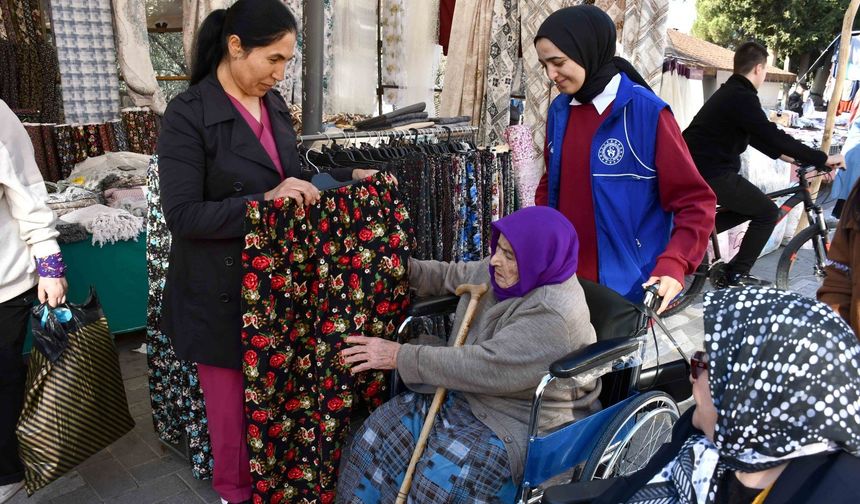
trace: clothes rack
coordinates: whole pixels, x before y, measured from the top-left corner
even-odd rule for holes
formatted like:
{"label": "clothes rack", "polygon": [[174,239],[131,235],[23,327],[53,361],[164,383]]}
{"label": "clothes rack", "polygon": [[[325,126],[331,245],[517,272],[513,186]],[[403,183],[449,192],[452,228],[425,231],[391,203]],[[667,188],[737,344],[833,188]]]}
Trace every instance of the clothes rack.
{"label": "clothes rack", "polygon": [[406,138],[424,135],[442,136],[447,135],[475,134],[478,129],[476,126],[438,126],[440,127],[418,129],[412,128],[405,130],[356,131],[344,131],[333,133],[327,133],[300,135],[296,138],[300,142],[310,142],[324,140],[333,140],[344,139],[351,140],[361,138]]}

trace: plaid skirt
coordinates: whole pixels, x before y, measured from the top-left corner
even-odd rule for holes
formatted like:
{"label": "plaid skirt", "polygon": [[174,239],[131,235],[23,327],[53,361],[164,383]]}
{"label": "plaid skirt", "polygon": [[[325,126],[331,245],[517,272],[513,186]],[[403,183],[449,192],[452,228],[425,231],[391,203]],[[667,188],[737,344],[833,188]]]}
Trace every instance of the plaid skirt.
{"label": "plaid skirt", "polygon": [[[508,455],[503,442],[472,414],[469,404],[460,393],[451,392],[438,415],[424,452],[417,466],[408,499],[409,503],[419,504],[444,503],[509,503],[514,501],[517,487],[512,478],[508,462]],[[354,435],[347,458],[343,461],[338,487],[338,503],[394,503],[433,396],[407,392],[394,398],[377,409]]]}

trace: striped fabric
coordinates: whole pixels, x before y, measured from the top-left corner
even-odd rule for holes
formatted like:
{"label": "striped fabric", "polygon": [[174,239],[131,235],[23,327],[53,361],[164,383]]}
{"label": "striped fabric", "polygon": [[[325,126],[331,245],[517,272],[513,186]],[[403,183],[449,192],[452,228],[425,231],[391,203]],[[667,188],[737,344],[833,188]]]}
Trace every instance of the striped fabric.
{"label": "striped fabric", "polygon": [[79,317],[79,323],[71,322],[67,348],[56,362],[52,363],[40,352],[34,351],[30,357],[24,406],[17,427],[17,433],[22,461],[25,466],[25,486],[29,495],[65,474],[92,455],[108,446],[131,430],[135,424],[129,411],[116,351],[106,320],[94,292],[84,305],[71,307]]}

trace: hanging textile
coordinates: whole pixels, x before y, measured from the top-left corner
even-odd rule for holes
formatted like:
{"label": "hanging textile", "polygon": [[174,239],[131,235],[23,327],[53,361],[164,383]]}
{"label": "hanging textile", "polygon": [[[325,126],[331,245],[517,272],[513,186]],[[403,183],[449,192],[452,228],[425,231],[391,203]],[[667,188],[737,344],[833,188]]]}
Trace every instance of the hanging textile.
{"label": "hanging textile", "polygon": [[377,0],[339,0],[334,3],[333,19],[339,28],[333,32],[331,60],[332,58],[331,99],[325,102],[327,114],[345,113],[374,114],[376,99],[376,78],[370,78],[370,69],[375,69],[377,64],[377,34],[376,30],[377,20],[376,8]]}
{"label": "hanging textile", "polygon": [[116,118],[119,108],[119,85],[110,0],[51,0],[52,23],[60,65],[64,113],[67,121],[76,123],[103,122]]}
{"label": "hanging textile", "polygon": [[53,122],[61,120],[60,113],[59,73],[56,53],[52,44],[44,36],[42,9],[39,0],[1,0],[0,5],[0,22],[4,35],[0,37],[0,85],[0,96],[24,121]]}
{"label": "hanging textile", "polygon": [[542,22],[553,12],[564,7],[578,5],[584,2],[580,0],[520,0],[521,32],[521,45],[523,53],[525,82],[524,83],[526,97],[524,115],[524,123],[531,128],[535,152],[541,156],[538,160],[542,172],[544,163],[542,156],[545,142],[546,116],[551,99],[555,97],[557,92],[540,64],[534,44],[534,38]]}
{"label": "hanging textile", "polygon": [[[382,42],[383,59],[382,78],[383,84],[401,87],[406,85],[406,62],[404,25],[406,13],[406,0],[382,0],[381,12]],[[396,88],[389,88],[384,90],[384,99],[388,104],[396,105],[400,102],[401,90]]]}
{"label": "hanging textile", "polygon": [[150,54],[150,47],[147,26],[146,7],[145,3],[135,0],[111,0],[116,31],[116,43],[120,72],[127,87],[128,93],[135,105],[149,107],[158,114],[162,115],[166,107],[166,101],[157,81]]}
{"label": "hanging textile", "polygon": [[[294,58],[285,66],[285,78],[274,86],[288,104],[301,104],[303,89],[303,52],[305,35],[303,25],[303,0],[282,0],[296,18],[298,27],[297,42]],[[324,54],[328,56],[333,54],[333,46],[334,8],[331,0],[322,0],[324,4],[325,15],[324,28]],[[331,99],[330,85],[332,77],[333,62],[331,57],[324,57],[323,83],[323,107],[325,108]]]}
{"label": "hanging textile", "polygon": [[424,0],[420,2],[412,2],[405,11],[403,42],[406,57],[404,63],[403,87],[397,95],[396,109],[414,103],[423,102],[427,104],[427,109],[431,116],[436,116],[435,97],[434,90],[441,50],[436,41],[436,27],[439,10],[438,0]]}
{"label": "hanging textile", "polygon": [[487,67],[486,95],[484,99],[481,123],[479,133],[479,143],[486,145],[495,145],[502,141],[505,129],[510,125],[510,104],[514,78],[519,62],[517,54],[520,42],[520,21],[518,3],[514,0],[494,0],[491,35],[491,42]]}
{"label": "hanging textile", "polygon": [[618,36],[621,46],[621,56],[626,57],[653,89],[657,89],[660,83],[666,39],[669,0],[626,0],[626,8],[624,13],[623,30],[619,31]]}
{"label": "hanging textile", "polygon": [[703,70],[698,68],[692,68],[674,59],[670,58],[664,62],[659,95],[670,107],[682,132],[689,125],[695,115],[704,104],[703,79]]}
{"label": "hanging textile", "polygon": [[197,31],[199,27],[205,19],[212,11],[229,7],[236,0],[183,0],[182,6],[183,26],[183,43],[186,65],[188,69],[192,69],[194,43]]}
{"label": "hanging textile", "polygon": [[291,200],[248,203],[246,246],[243,256],[243,368],[245,376],[248,439],[255,502],[334,502],[337,468],[353,411],[376,409],[388,395],[386,373],[375,371],[352,376],[339,353],[345,346],[343,338],[354,333],[392,339],[409,301],[407,266],[412,244],[411,223],[392,177],[381,173],[368,181],[322,193],[322,202],[311,207],[297,207]]}
{"label": "hanging textile", "polygon": [[456,0],[440,0],[439,13],[439,34],[438,43],[442,46],[443,54],[447,56],[449,45],[452,25],[456,2]]}
{"label": "hanging textile", "polygon": [[149,287],[146,330],[147,360],[149,371],[149,385],[154,429],[163,441],[176,445],[180,444],[184,436],[188,443],[192,465],[192,473],[197,480],[211,477],[213,466],[203,395],[198,380],[196,364],[178,359],[175,354],[170,339],[160,330],[162,297],[169,260],[171,237],[161,210],[158,177],[158,158],[154,155],[147,171],[147,212],[146,228],[147,232],[146,255]]}
{"label": "hanging textile", "polygon": [[456,5],[450,41],[439,114],[448,117],[467,115],[472,117],[472,123],[477,125],[481,122],[484,93],[486,82],[486,66],[489,56],[490,40],[495,0],[459,0]]}
{"label": "hanging textile", "polygon": [[524,125],[515,125],[509,127],[505,132],[505,139],[511,150],[511,161],[513,165],[513,170],[516,175],[516,182],[521,201],[521,207],[534,206],[534,195],[543,173],[543,163],[541,157],[535,151],[530,128]]}

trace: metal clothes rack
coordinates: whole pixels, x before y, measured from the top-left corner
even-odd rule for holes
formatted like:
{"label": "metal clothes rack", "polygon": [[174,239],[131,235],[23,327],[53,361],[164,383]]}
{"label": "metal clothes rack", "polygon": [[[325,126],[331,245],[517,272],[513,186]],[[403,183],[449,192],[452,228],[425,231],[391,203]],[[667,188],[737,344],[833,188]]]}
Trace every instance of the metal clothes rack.
{"label": "metal clothes rack", "polygon": [[478,128],[474,126],[448,126],[443,125],[433,128],[424,128],[420,129],[412,128],[405,130],[356,131],[346,131],[334,133],[325,133],[301,135],[297,137],[298,142],[310,142],[324,140],[334,140],[343,139],[350,140],[362,138],[416,138],[423,135],[431,135],[436,136],[451,135],[474,134],[477,132]]}

